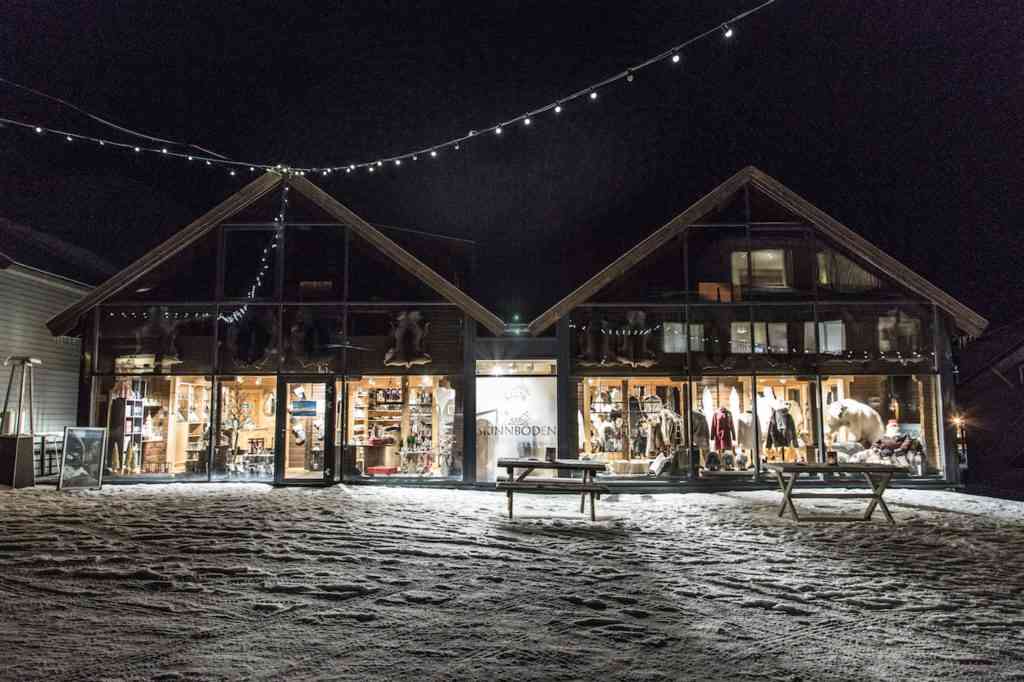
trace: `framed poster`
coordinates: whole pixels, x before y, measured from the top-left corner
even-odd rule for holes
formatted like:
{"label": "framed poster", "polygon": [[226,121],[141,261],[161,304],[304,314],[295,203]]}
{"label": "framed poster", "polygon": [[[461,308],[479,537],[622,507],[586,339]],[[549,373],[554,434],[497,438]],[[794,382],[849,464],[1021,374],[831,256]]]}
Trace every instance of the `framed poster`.
{"label": "framed poster", "polygon": [[107,428],[77,427],[65,427],[64,444],[57,489],[97,489],[102,486],[103,459],[106,446]]}

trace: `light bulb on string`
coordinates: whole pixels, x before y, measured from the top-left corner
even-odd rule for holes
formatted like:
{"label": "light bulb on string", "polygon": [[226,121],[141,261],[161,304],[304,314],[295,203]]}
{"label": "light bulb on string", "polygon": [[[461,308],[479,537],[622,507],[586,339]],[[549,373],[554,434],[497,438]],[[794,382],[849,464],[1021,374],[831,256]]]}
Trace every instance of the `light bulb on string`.
{"label": "light bulb on string", "polygon": [[[478,131],[470,130],[467,135],[440,142],[422,152],[401,154],[397,156],[381,157],[374,161],[335,167],[325,165],[302,170],[260,163],[248,164],[224,157],[213,159],[206,156],[195,157],[172,151],[167,147],[136,146],[96,137],[47,128],[29,123],[0,118],[0,124],[11,123],[29,131],[33,130],[38,134],[51,133],[64,136],[68,143],[83,140],[96,143],[103,147],[107,141],[117,147],[142,152],[158,152],[164,155],[203,161],[210,167],[216,159],[218,167],[226,169],[237,166],[232,175],[239,175],[247,165],[254,174],[257,169],[276,170],[303,178],[307,170],[311,174],[319,172],[325,177],[337,170],[345,169],[347,173],[372,166],[382,169],[384,157],[400,166],[402,160],[418,160],[418,153],[430,153],[431,158],[437,158],[439,152],[446,150],[458,150],[461,142],[474,136]],[[775,0],[769,0],[753,8],[720,22],[718,26],[693,35],[661,53],[627,68],[617,74],[576,91],[539,108],[531,110],[531,114],[552,111],[556,115],[563,113],[564,102],[586,97],[591,103],[599,100],[600,88],[623,79],[629,84],[635,81],[637,71],[667,59],[674,65],[681,65],[683,50],[700,41],[718,34],[723,41],[735,39],[735,24],[774,4]],[[506,120],[508,124],[498,124],[478,132],[492,131],[497,135],[503,135],[505,125],[512,125],[520,121],[526,126],[532,125],[532,116],[522,114]],[[162,140],[129,130],[131,134],[151,140],[183,145],[188,143]]]}
{"label": "light bulb on string", "polygon": [[454,150],[458,151],[460,149],[460,145],[459,144],[455,144],[454,146]]}

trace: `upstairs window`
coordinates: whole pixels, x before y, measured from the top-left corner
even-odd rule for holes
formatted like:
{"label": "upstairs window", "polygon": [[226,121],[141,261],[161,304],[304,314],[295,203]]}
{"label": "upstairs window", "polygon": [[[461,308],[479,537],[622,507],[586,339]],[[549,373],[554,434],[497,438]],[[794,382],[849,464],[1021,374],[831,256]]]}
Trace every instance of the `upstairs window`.
{"label": "upstairs window", "polygon": [[884,286],[881,280],[845,256],[830,249],[817,253],[818,286],[839,292],[850,293],[866,292],[880,289]]}
{"label": "upstairs window", "polygon": [[792,287],[792,265],[790,253],[783,249],[760,249],[750,251],[749,265],[746,251],[732,252],[731,257],[732,285],[740,287],[758,289],[780,289]]}

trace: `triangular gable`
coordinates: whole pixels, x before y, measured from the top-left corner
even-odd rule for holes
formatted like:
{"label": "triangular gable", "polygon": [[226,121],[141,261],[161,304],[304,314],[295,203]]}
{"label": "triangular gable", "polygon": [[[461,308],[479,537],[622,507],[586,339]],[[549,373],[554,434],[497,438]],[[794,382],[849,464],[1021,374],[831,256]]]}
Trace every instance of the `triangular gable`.
{"label": "triangular gable", "polygon": [[598,292],[648,257],[663,245],[712,212],[722,207],[745,185],[751,185],[786,209],[804,220],[878,270],[884,272],[899,284],[931,301],[952,316],[959,328],[973,336],[979,335],[988,324],[987,320],[880,249],[767,174],[752,166],[748,166],[735,174],[602,270],[530,323],[528,329],[531,334],[538,335],[576,307],[587,302]]}
{"label": "triangular gable", "polygon": [[285,182],[342,224],[347,226],[398,264],[494,333],[499,334],[505,329],[503,321],[400,246],[303,177],[294,175],[284,176],[272,171],[268,171],[96,288],[76,303],[46,322],[52,334],[61,336],[72,330],[84,314],[112,297],[216,228]]}

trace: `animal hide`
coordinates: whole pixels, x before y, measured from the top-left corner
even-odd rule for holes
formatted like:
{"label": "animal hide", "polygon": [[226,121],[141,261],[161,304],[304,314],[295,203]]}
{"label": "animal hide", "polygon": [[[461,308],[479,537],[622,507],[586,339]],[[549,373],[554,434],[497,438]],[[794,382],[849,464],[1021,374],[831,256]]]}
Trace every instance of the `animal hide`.
{"label": "animal hide", "polygon": [[168,308],[155,306],[147,309],[148,320],[135,330],[135,338],[136,342],[135,353],[140,354],[146,351],[154,353],[155,357],[154,365],[158,368],[168,364],[177,364],[181,363],[179,347],[177,341],[179,323],[169,318]]}
{"label": "animal hide", "polygon": [[425,351],[425,338],[429,330],[429,322],[424,322],[420,312],[415,310],[399,312],[392,322],[392,347],[386,352],[384,362],[385,366],[395,366],[409,368],[413,366],[429,364],[432,360],[431,356]]}
{"label": "animal hide", "polygon": [[618,349],[615,358],[618,364],[633,367],[650,367],[656,365],[656,357],[654,352],[648,348],[651,331],[646,324],[646,312],[633,310],[626,314],[626,324],[620,331]]}
{"label": "animal hide", "polygon": [[603,319],[596,321],[592,319],[581,330],[579,340],[580,344],[579,365],[587,367],[608,365],[614,363],[611,350],[614,331],[608,321]]}
{"label": "animal hide", "polygon": [[840,429],[845,427],[849,438],[862,444],[866,447],[872,444],[884,435],[884,426],[881,418],[877,411],[867,405],[851,399],[842,399],[829,404],[825,413],[825,423],[826,435],[837,437]]}

